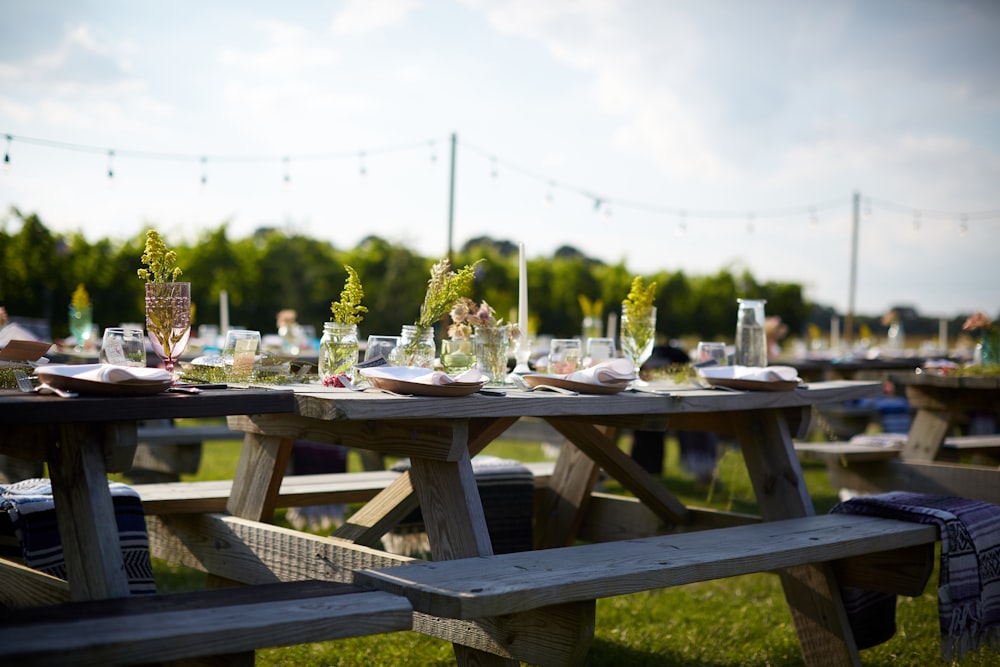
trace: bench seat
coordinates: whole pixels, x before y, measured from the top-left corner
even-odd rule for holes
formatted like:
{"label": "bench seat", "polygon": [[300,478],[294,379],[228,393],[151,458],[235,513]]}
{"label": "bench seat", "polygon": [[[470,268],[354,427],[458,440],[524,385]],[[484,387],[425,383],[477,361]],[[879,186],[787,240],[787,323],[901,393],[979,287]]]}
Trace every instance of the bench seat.
{"label": "bench seat", "polygon": [[137,664],[238,653],[262,648],[323,641],[412,629],[412,607],[403,597],[331,582],[304,581],[84,602],[0,611],[0,664],[28,667],[36,665],[110,665]]}
{"label": "bench seat", "polygon": [[[392,471],[370,471],[363,472],[289,476],[284,477],[280,488],[277,506],[282,508],[315,505],[366,502],[391,483],[401,473]],[[232,479],[219,481],[175,482],[132,485],[142,499],[144,511],[147,515],[160,515],[225,512],[232,485]],[[554,468],[554,462],[524,463],[534,474],[536,486],[546,483]]]}
{"label": "bench seat", "polygon": [[[558,604],[588,600],[819,562],[856,559],[842,570],[853,585],[863,582],[911,594],[921,591],[933,568],[933,546],[938,537],[936,527],[871,517],[831,514],[818,516],[616,542],[584,545],[450,561],[445,563],[421,562],[385,569],[364,569],[357,571],[355,581],[407,597],[417,611],[443,617],[469,619],[502,615]],[[875,558],[868,569],[860,558],[892,551],[892,558]]]}

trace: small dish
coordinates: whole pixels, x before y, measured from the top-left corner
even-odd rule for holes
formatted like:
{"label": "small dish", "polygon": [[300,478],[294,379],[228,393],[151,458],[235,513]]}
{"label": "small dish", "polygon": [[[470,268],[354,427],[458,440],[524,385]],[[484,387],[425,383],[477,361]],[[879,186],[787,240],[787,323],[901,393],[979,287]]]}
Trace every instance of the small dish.
{"label": "small dish", "polygon": [[374,376],[368,376],[368,380],[374,387],[400,394],[408,394],[420,396],[466,396],[477,392],[484,387],[485,382],[454,382],[443,384],[433,384],[417,382]]}
{"label": "small dish", "polygon": [[150,395],[160,393],[171,387],[173,383],[172,378],[164,378],[161,370],[158,374],[155,369],[132,369],[131,373],[156,376],[145,379],[138,377],[117,381],[102,381],[80,376],[101,369],[101,364],[71,366],[59,365],[35,367],[35,374],[41,381],[52,387],[85,394],[114,395]]}
{"label": "small dish", "polygon": [[525,383],[532,387],[544,385],[553,386],[577,392],[583,394],[596,394],[607,395],[620,393],[630,385],[632,379],[600,384],[567,380],[565,376],[545,374],[526,374],[521,376]]}

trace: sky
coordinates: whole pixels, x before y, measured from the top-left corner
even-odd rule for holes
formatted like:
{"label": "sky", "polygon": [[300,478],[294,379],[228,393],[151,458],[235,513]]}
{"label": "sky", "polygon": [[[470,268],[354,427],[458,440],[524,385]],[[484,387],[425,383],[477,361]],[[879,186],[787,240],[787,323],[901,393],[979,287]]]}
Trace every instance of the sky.
{"label": "sky", "polygon": [[[286,3],[264,1],[140,3],[121,0],[5,0],[0,33],[0,133],[9,167],[0,177],[0,209],[36,213],[50,230],[126,240],[152,224],[171,242],[191,241],[225,223],[231,238],[242,238],[263,225],[305,234],[347,249],[373,233],[435,258],[479,235],[525,244],[528,257],[547,257],[564,244],[635,273],[682,270],[691,277],[747,269],[759,281],[801,282],[807,299],[837,309],[875,316],[902,304],[934,318],[1000,310],[1000,5],[984,0],[775,1],[531,0],[358,0]],[[454,164],[453,219],[448,227]],[[8,232],[18,224],[4,213]]]}

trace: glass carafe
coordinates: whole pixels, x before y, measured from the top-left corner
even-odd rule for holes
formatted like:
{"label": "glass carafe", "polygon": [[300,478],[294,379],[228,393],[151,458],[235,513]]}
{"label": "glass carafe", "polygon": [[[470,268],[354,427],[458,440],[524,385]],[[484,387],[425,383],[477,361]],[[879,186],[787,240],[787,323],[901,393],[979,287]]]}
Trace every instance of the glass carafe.
{"label": "glass carafe", "polygon": [[766,301],[762,299],[738,299],[738,310],[735,349],[735,364],[744,366],[767,367],[767,348],[765,326],[765,313],[764,306]]}

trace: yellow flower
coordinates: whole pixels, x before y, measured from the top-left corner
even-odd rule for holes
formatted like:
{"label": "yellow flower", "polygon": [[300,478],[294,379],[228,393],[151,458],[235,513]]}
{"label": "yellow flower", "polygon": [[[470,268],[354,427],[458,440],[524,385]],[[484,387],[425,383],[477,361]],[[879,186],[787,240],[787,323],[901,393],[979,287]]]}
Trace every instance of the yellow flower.
{"label": "yellow flower", "polygon": [[340,296],[340,301],[331,303],[332,318],[336,323],[347,325],[360,323],[363,318],[363,313],[369,312],[366,306],[361,305],[364,294],[361,282],[358,273],[349,265],[344,266],[348,274],[343,291]]}
{"label": "yellow flower", "polygon": [[181,269],[176,266],[176,252],[168,250],[158,233],[154,230],[147,230],[144,251],[140,260],[149,267],[137,269],[137,276],[147,282],[157,282],[162,283],[175,282],[182,273]]}
{"label": "yellow flower", "polygon": [[76,288],[71,297],[71,303],[74,308],[80,310],[85,308],[91,305],[91,301],[89,295],[84,286],[81,282]]}

